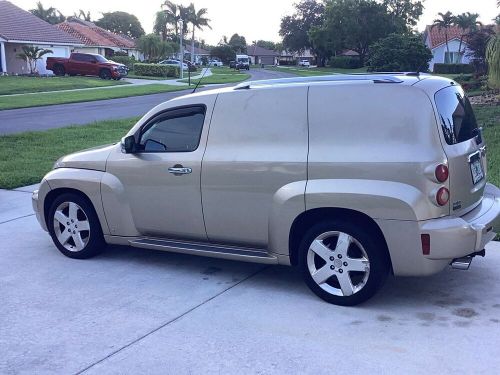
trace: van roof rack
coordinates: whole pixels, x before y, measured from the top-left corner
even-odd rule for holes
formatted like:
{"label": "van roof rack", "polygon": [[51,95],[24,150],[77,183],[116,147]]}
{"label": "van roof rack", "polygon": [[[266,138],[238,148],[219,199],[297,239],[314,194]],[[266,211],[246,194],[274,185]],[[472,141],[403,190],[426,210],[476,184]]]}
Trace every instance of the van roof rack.
{"label": "van roof rack", "polygon": [[[249,81],[240,83],[234,87],[235,90],[246,89],[250,89],[251,87],[255,87],[275,85],[298,83],[321,82],[331,82],[354,81],[372,81],[376,83],[401,83],[404,81],[394,75],[398,73],[383,73],[381,74],[339,74],[320,76],[298,77],[284,78],[264,80]],[[399,75],[403,75],[400,72]]]}

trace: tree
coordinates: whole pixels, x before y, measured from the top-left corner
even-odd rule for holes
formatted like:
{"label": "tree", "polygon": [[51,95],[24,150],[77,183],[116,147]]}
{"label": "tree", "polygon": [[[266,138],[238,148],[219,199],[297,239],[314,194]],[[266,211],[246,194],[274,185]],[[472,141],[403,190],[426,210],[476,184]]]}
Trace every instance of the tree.
{"label": "tree", "polygon": [[48,49],[44,49],[34,46],[27,46],[26,45],[22,46],[23,53],[16,54],[18,58],[27,62],[30,68],[30,73],[33,74],[37,71],[36,66],[37,61],[41,59],[44,55],[49,54],[54,52]]}
{"label": "tree", "polygon": [[177,46],[175,44],[166,42],[161,39],[162,38],[155,34],[148,34],[140,37],[137,41],[137,47],[140,52],[144,54],[146,60],[150,62],[157,62],[162,59],[169,55],[173,54],[177,50]]}
{"label": "tree", "polygon": [[97,26],[117,34],[122,34],[128,36],[132,38],[138,38],[144,35],[145,33],[137,17],[134,15],[125,12],[118,11],[114,12],[103,13],[103,16],[99,20],[95,22]]}
{"label": "tree", "polygon": [[462,58],[463,53],[461,49],[462,48],[463,40],[467,33],[477,30],[477,26],[483,25],[478,21],[479,15],[478,13],[473,14],[469,12],[463,13],[459,15],[455,16],[453,23],[461,29],[461,34],[458,53],[460,53],[460,58]]}
{"label": "tree", "polygon": [[172,2],[167,0],[162,4],[163,12],[165,16],[165,25],[172,25],[175,32],[176,40],[178,40],[179,34],[179,25],[180,15],[179,8],[176,4]]}
{"label": "tree", "polygon": [[419,19],[423,12],[424,6],[422,1],[412,0],[383,0],[383,3],[386,7],[388,12],[391,16],[393,24],[399,31],[410,31],[414,27],[415,27]]}
{"label": "tree", "polygon": [[469,33],[467,42],[468,46],[467,52],[467,56],[471,59],[477,74],[487,74],[486,56],[486,52],[488,43],[491,38],[495,33],[492,27],[483,27],[471,33]]}
{"label": "tree", "polygon": [[301,0],[300,3],[294,5],[295,7],[295,13],[290,16],[286,16],[281,19],[280,29],[279,33],[283,40],[283,47],[293,52],[303,52],[304,50],[314,48],[309,37],[309,31],[314,27],[318,27],[322,25],[325,7],[322,2],[319,2],[315,0]]}
{"label": "tree", "polygon": [[488,64],[489,70],[488,72],[489,82],[491,86],[496,88],[500,88],[500,36],[498,33],[493,37],[492,37],[488,43],[486,53],[486,60]]}
{"label": "tree", "polygon": [[407,71],[420,72],[429,70],[429,62],[432,58],[432,53],[425,45],[422,39],[419,35],[411,34],[392,34],[387,37],[382,39],[375,43],[370,48],[370,56],[368,61],[371,70],[378,71],[395,71],[402,72]]}
{"label": "tree", "polygon": [[308,33],[312,48],[315,52],[317,59],[317,63],[319,67],[325,66],[326,60],[327,59],[334,55],[336,51],[340,49],[342,43],[338,37],[340,35],[335,33],[330,33],[327,28],[314,26],[310,29],[309,33]]}
{"label": "tree", "polygon": [[211,56],[219,58],[224,64],[228,64],[231,61],[235,59],[235,52],[231,46],[227,44],[225,45],[219,45],[211,49]]}
{"label": "tree", "polygon": [[276,43],[272,42],[273,41],[271,41],[259,40],[255,41],[252,43],[262,48],[264,48],[270,50],[276,50]]}
{"label": "tree", "polygon": [[437,27],[439,31],[444,29],[445,36],[445,40],[446,48],[449,55],[448,33],[448,29],[453,25],[455,21],[455,17],[453,15],[450,11],[445,12],[447,13],[439,13],[437,14],[441,17],[439,18],[434,20],[431,29],[435,27]]}
{"label": "tree", "polygon": [[229,40],[228,45],[232,48],[234,53],[246,53],[247,44],[244,36],[241,36],[236,33],[234,34],[233,34]]}
{"label": "tree", "polygon": [[335,49],[334,53],[341,48],[347,48],[356,51],[359,55],[361,64],[364,64],[370,45],[393,32],[397,31],[385,6],[372,0],[331,0],[326,4],[324,20],[322,27],[325,29],[326,35],[330,35],[330,41],[331,47]]}
{"label": "tree", "polygon": [[66,17],[59,12],[56,8],[50,7],[45,9],[40,1],[36,3],[36,8],[30,10],[30,13],[47,22],[51,24],[57,24],[65,21]]}
{"label": "tree", "polygon": [[86,12],[81,9],[80,8],[78,13],[75,12],[74,15],[75,18],[79,18],[85,21],[91,22],[91,16],[90,11],[88,11]]}
{"label": "tree", "polygon": [[202,8],[196,11],[192,2],[190,5],[190,11],[191,9],[189,21],[191,23],[192,27],[191,50],[191,63],[195,62],[194,61],[194,51],[195,31],[196,29],[203,30],[204,27],[207,27],[211,29],[211,26],[209,25],[210,19],[206,18],[207,10],[206,8]]}

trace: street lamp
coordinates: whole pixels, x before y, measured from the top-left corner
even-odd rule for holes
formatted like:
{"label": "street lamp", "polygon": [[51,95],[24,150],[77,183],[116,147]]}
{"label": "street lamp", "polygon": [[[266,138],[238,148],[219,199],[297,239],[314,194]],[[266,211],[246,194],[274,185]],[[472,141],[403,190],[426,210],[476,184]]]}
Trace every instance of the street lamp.
{"label": "street lamp", "polygon": [[184,55],[183,46],[183,20],[181,19],[179,19],[180,31],[180,57],[181,55],[180,62],[180,79],[183,79],[183,59]]}

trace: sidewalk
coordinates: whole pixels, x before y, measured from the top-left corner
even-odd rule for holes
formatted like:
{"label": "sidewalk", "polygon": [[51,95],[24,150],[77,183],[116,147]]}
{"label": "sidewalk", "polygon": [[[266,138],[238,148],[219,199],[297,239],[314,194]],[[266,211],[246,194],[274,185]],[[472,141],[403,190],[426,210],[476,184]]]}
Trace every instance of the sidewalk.
{"label": "sidewalk", "polygon": [[[145,79],[127,78],[123,78],[123,82],[130,82],[126,85],[117,85],[101,87],[97,87],[65,90],[49,91],[42,92],[24,93],[16,94],[0,95],[0,98],[4,98],[18,96],[29,95],[46,94],[57,93],[72,92],[94,90],[116,89],[117,88],[122,87],[139,86],[155,84],[160,84],[178,86],[188,86],[188,84],[181,82],[179,78],[164,80],[153,80]],[[207,70],[204,76],[205,77],[212,75],[210,68],[203,68],[201,72],[195,76],[191,76],[192,83],[195,82],[202,77],[205,70]],[[183,79],[187,79],[187,72],[186,75]]]}

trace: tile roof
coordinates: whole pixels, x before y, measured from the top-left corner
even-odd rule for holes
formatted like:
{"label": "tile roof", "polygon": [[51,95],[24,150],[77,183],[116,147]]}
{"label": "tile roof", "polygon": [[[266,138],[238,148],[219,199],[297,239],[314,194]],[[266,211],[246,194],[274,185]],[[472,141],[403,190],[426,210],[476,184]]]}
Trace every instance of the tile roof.
{"label": "tile roof", "polygon": [[[201,48],[195,47],[194,48],[194,54],[197,55],[210,55],[210,51]],[[186,46],[185,49],[185,53],[191,53],[191,46]]]}
{"label": "tile roof", "polygon": [[60,30],[56,27],[44,21],[30,13],[20,8],[5,0],[0,0],[0,37],[8,41],[19,41],[61,44],[79,45],[82,43],[79,40]]}
{"label": "tile roof", "polygon": [[120,48],[131,49],[135,48],[135,42],[131,39],[108,31],[95,25],[94,23],[73,18],[69,18],[66,22],[56,25],[57,28],[71,35],[81,41],[86,46],[94,46],[114,48]]}
{"label": "tile roof", "polygon": [[[445,29],[436,27],[428,26],[426,28],[426,33],[429,37],[430,44],[429,48],[433,49],[441,45],[446,43],[445,33]],[[448,41],[455,39],[460,39],[463,32],[464,31],[457,26],[451,26],[446,29],[448,36]],[[468,39],[465,37],[464,42]]]}
{"label": "tile roof", "polygon": [[252,56],[279,56],[279,53],[275,51],[263,48],[259,46],[255,45],[252,45],[247,47],[247,55]]}

